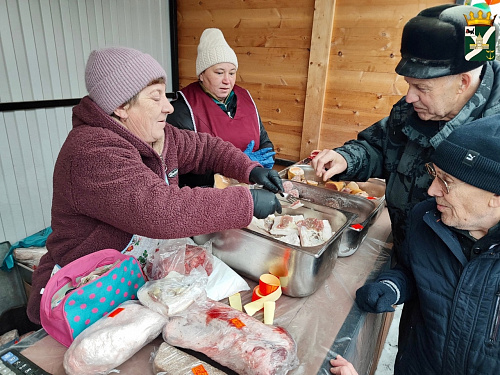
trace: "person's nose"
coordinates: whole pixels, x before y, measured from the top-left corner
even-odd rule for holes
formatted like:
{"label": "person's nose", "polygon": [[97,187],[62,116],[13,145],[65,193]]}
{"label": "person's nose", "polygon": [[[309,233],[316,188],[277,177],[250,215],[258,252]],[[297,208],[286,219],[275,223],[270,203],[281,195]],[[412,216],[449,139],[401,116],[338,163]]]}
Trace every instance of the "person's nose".
{"label": "person's nose", "polygon": [[440,184],[437,180],[437,178],[433,178],[431,184],[427,191],[428,195],[432,197],[443,196],[444,194],[442,188]]}
{"label": "person's nose", "polygon": [[229,84],[230,82],[230,77],[228,73],[223,75],[223,80],[221,81],[225,84]]}
{"label": "person's nose", "polygon": [[162,107],[162,112],[165,113],[170,114],[174,112],[174,109],[168,98],[165,97],[163,106]]}
{"label": "person's nose", "polygon": [[415,89],[414,89],[410,86],[408,89],[408,91],[405,98],[406,102],[410,104],[417,102],[419,99],[418,95],[415,93]]}

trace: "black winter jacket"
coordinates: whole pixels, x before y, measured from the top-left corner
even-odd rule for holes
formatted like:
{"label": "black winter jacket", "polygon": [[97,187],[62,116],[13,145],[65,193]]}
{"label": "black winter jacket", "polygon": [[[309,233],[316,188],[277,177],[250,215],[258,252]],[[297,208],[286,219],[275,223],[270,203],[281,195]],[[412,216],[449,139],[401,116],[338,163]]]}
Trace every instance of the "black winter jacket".
{"label": "black winter jacket", "polygon": [[410,326],[405,336],[400,338],[394,374],[399,375],[421,374],[432,375],[485,375],[500,374],[500,231],[497,224],[486,236],[475,242],[473,249],[476,256],[468,261],[457,238],[457,233],[442,223],[433,198],[417,205],[411,214],[408,229],[399,264],[393,269],[382,274],[377,280],[390,280],[399,288],[401,295],[398,304],[413,301],[413,307],[410,311]]}
{"label": "black winter jacket", "polygon": [[447,122],[422,121],[418,118],[411,104],[406,103],[405,97],[395,104],[389,116],[360,132],[357,140],[348,141],[344,146],[334,149],[346,159],[348,166],[346,172],[337,176],[341,180],[349,180],[364,181],[371,177],[383,178],[387,181],[386,200],[391,220],[396,256],[404,237],[407,216],[412,207],[416,204],[428,198],[427,189],[430,184],[430,179],[423,164],[430,161],[430,157],[439,143],[446,138],[456,128],[475,119],[500,113],[500,62],[494,61],[486,64],[480,86],[474,95],[454,118]]}

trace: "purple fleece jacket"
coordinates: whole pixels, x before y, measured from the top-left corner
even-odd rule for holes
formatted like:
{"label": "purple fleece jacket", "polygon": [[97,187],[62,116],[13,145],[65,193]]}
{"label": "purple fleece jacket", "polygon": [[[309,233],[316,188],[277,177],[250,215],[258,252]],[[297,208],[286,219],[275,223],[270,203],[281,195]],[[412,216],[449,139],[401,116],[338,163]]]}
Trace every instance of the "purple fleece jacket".
{"label": "purple fleece jacket", "polygon": [[[28,306],[28,316],[34,322],[40,324],[40,290],[46,285],[55,264],[63,266],[80,257],[105,248],[123,250],[134,234],[159,239],[179,238],[208,233],[234,228],[242,228],[250,224],[253,214],[253,200],[247,187],[232,187],[221,190],[213,188],[178,188],[178,173],[193,172],[199,174],[212,170],[245,183],[249,182],[250,171],[259,164],[251,161],[247,156],[230,143],[207,134],[178,129],[168,124],[165,128],[165,143],[161,157],[147,144],[134,135],[108,115],[86,96],[73,110],[73,127],[61,149],[54,168],[51,232],[46,244],[48,253],[42,257],[40,264],[33,274],[33,285]],[[169,184],[164,182],[167,174]]]}

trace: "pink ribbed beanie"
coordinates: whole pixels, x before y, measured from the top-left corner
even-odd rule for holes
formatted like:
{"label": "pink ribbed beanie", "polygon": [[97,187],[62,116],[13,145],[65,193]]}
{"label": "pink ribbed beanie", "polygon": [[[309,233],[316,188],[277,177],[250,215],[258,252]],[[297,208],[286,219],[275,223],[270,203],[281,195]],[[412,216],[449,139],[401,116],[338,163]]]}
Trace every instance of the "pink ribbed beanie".
{"label": "pink ribbed beanie", "polygon": [[85,74],[85,82],[89,97],[107,113],[112,114],[116,108],[125,103],[137,94],[143,89],[152,81],[162,77],[166,80],[166,72],[161,66],[152,56],[131,48],[119,47],[111,47],[92,51],[89,56],[86,67]]}

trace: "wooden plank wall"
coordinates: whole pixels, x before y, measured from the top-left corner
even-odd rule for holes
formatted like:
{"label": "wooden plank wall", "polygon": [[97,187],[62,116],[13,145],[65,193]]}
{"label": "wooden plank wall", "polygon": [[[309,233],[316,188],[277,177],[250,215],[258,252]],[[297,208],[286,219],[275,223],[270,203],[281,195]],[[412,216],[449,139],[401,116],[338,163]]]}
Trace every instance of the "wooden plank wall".
{"label": "wooden plank wall", "polygon": [[249,0],[245,1],[189,0],[177,0],[178,42],[180,88],[198,79],[195,75],[195,64],[198,42],[204,28],[215,27],[221,29],[228,43],[236,52],[238,60],[237,84],[249,90],[255,101],[263,122],[280,158],[293,160],[298,158],[300,150],[308,67],[310,41],[314,9],[314,0]]}
{"label": "wooden plank wall", "polygon": [[[393,71],[399,59],[399,50],[402,28],[408,19],[417,14],[419,10],[447,2],[442,0],[411,0],[400,3],[388,0],[360,0],[355,2],[347,0],[243,0],[234,1],[206,0],[178,0],[177,4],[179,69],[180,87],[184,87],[195,80],[196,48],[203,29],[210,27],[219,27],[238,56],[239,64],[237,83],[250,91],[255,100],[264,124],[275,146],[278,158],[295,161],[306,156],[314,148],[331,148],[355,137],[358,132],[389,113],[392,106],[406,91],[406,82]],[[331,38],[331,43],[325,43],[324,38]]]}

